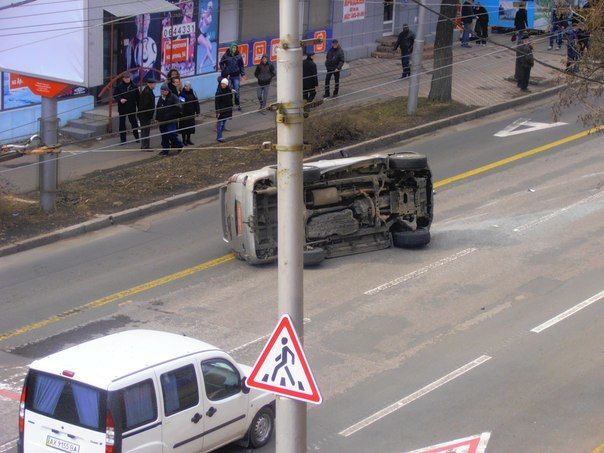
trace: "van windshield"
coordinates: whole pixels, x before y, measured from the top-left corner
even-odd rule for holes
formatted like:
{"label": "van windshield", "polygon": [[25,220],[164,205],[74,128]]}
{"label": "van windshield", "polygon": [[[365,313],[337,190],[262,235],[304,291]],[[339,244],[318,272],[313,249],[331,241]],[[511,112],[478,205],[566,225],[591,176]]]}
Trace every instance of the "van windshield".
{"label": "van windshield", "polygon": [[26,409],[66,423],[101,432],[105,432],[106,391],[58,376],[43,373],[31,370],[27,379],[27,390]]}

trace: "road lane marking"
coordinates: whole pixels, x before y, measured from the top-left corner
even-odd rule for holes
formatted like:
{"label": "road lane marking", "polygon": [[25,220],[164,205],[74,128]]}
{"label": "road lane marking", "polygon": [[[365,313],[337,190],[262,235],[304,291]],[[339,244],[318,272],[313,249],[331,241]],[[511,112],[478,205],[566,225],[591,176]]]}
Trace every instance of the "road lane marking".
{"label": "road lane marking", "polygon": [[347,437],[367,427],[383,418],[433,391],[491,359],[491,356],[483,355],[426,386],[364,419],[338,433],[342,436]]}
{"label": "road lane marking", "polygon": [[[227,351],[228,354],[233,354],[233,353],[241,350],[247,348],[247,347],[266,339],[270,337],[271,333],[262,336],[255,339],[244,344]],[[308,318],[304,318],[303,320],[303,324],[306,324],[312,321]]]}
{"label": "road lane marking", "polygon": [[562,122],[549,123],[535,122],[529,120],[531,119],[524,118],[520,118],[504,128],[504,129],[494,134],[495,137],[507,137],[540,130],[566,125],[568,123]]}
{"label": "road lane marking", "polygon": [[[100,299],[37,322],[0,334],[0,342],[41,328],[60,321],[84,310],[89,310],[100,307],[121,299],[162,285],[185,277],[234,259],[234,254],[229,254],[219,258],[181,271],[115,294]],[[604,125],[595,127],[550,143],[474,169],[433,183],[433,188],[436,189],[471,177],[508,164],[554,148],[563,144],[574,141],[600,131],[604,129]],[[215,261],[221,261],[214,264]]]}
{"label": "road lane marking", "polygon": [[18,440],[19,439],[15,439],[13,440],[8,442],[2,445],[0,445],[0,453],[3,453],[17,446]]}
{"label": "road lane marking", "polygon": [[599,293],[580,303],[560,314],[532,329],[531,328],[531,332],[539,333],[554,325],[563,320],[571,316],[581,310],[604,298],[604,291],[599,292]]}
{"label": "road lane marking", "polygon": [[547,215],[532,221],[520,226],[513,229],[514,232],[522,232],[532,228],[548,221],[574,208],[598,198],[604,194],[604,190],[578,201],[560,209],[554,211]]}
{"label": "road lane marking", "polygon": [[410,280],[421,276],[431,270],[441,267],[478,250],[475,248],[468,248],[423,267],[405,275],[385,283],[365,292],[364,295],[375,295],[385,290]]}
{"label": "road lane marking", "polygon": [[441,443],[409,452],[407,453],[469,453],[467,452],[476,453],[485,453],[486,449],[491,433],[489,432],[485,432],[478,435],[471,436]]}
{"label": "road lane marking", "polygon": [[493,169],[507,165],[511,163],[552,149],[559,146],[579,139],[598,132],[604,130],[604,124],[558,140],[509,157],[462,173],[439,181],[433,184],[434,189],[480,174]]}
{"label": "road lane marking", "polygon": [[15,401],[19,401],[20,399],[20,395],[14,392],[8,390],[0,389],[0,399],[5,399]]}
{"label": "road lane marking", "polygon": [[185,278],[200,272],[217,266],[235,259],[234,253],[223,256],[177,272],[107,296],[77,307],[68,310],[53,316],[21,327],[4,333],[0,334],[0,342],[55,323],[81,312],[99,308],[133,295],[138,294],[168,283]]}

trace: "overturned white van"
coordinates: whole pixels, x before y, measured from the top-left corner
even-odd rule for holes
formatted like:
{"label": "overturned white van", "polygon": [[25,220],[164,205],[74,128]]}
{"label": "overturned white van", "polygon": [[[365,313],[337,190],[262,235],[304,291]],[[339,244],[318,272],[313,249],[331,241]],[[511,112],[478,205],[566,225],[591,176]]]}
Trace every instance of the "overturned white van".
{"label": "overturned white van", "polygon": [[[316,161],[304,166],[305,244],[304,259],[305,265],[317,264],[328,258],[386,248],[392,245],[400,247],[422,247],[430,242],[430,227],[433,215],[432,179],[426,156],[403,151],[398,153]],[[251,263],[269,262],[277,258],[277,197],[276,166],[268,166],[258,170],[233,175],[220,191],[223,238],[239,258]]]}

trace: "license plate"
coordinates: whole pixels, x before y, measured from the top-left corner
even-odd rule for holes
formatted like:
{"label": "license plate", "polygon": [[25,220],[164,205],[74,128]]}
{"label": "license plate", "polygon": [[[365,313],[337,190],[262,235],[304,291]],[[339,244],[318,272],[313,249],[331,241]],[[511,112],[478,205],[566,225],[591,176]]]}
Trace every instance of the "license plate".
{"label": "license plate", "polygon": [[46,441],[46,445],[53,448],[63,451],[73,453],[79,453],[80,447],[78,444],[73,443],[69,442],[50,436],[48,436]]}

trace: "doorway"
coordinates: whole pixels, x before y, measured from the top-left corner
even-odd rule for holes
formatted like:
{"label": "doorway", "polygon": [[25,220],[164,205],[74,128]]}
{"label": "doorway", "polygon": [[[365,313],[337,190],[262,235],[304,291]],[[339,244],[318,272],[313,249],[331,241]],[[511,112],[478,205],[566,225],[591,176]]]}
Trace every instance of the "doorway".
{"label": "doorway", "polygon": [[395,7],[394,0],[384,0],[384,9],[383,32],[383,36],[388,36],[394,34],[394,29]]}
{"label": "doorway", "polygon": [[220,5],[219,20],[219,43],[230,43],[239,39],[239,0],[220,0],[219,5]]}

